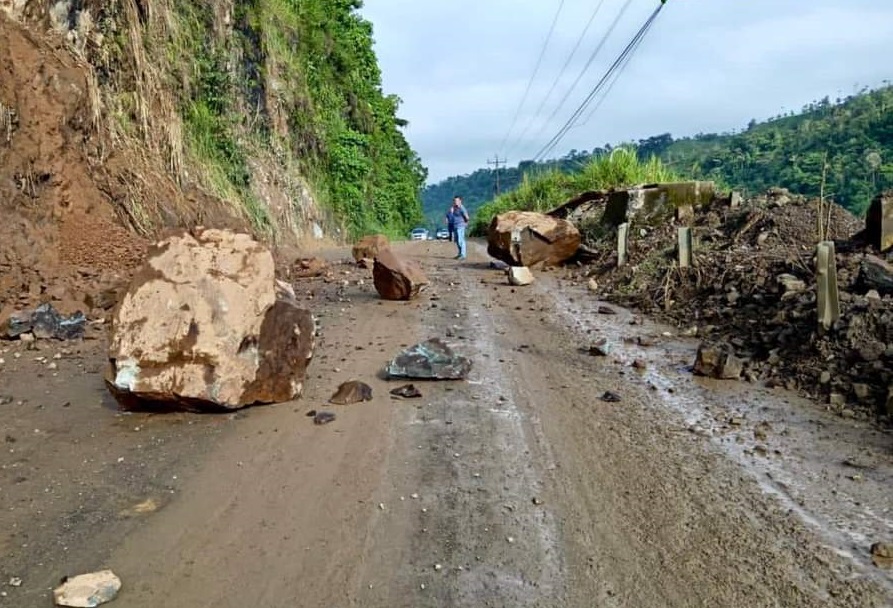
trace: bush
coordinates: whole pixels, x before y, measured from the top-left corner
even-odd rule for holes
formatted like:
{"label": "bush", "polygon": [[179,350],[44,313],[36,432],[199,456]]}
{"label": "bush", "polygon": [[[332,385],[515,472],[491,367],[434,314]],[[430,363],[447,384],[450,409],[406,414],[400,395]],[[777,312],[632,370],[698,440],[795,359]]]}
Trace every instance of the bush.
{"label": "bush", "polygon": [[640,161],[634,148],[617,148],[610,153],[592,159],[576,173],[566,173],[556,170],[550,170],[533,176],[525,175],[519,187],[483,205],[476,213],[472,223],[471,232],[476,235],[483,235],[495,215],[515,210],[547,212],[585,191],[627,187],[640,184],[674,181],[679,178],[657,158],[653,157],[646,161]]}

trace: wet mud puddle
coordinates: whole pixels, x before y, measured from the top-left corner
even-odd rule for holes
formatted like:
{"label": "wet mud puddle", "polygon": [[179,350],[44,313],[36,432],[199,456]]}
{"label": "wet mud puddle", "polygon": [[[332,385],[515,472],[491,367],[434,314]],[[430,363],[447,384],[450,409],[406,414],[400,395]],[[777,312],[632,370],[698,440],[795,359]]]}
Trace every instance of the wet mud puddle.
{"label": "wet mud puddle", "polygon": [[782,389],[769,389],[743,381],[722,381],[700,378],[691,373],[699,341],[678,336],[678,331],[652,322],[619,307],[601,301],[581,287],[564,285],[558,290],[548,281],[540,283],[536,289],[552,298],[565,324],[581,338],[581,348],[604,337],[612,348],[609,357],[617,362],[629,382],[643,382],[659,396],[659,402],[684,422],[678,431],[700,435],[735,461],[755,479],[763,491],[777,499],[784,509],[791,511],[818,534],[824,545],[850,561],[859,570],[893,591],[893,573],[878,569],[871,563],[870,544],[893,537],[893,434],[866,422],[842,418],[822,409],[821,405]]}

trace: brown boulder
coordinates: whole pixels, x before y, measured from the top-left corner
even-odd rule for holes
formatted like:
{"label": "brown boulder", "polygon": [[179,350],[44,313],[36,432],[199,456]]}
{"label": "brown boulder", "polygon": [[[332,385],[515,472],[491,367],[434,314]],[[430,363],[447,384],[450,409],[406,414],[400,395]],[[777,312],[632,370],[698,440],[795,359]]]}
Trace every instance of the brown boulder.
{"label": "brown boulder", "polygon": [[408,300],[417,296],[424,287],[428,284],[428,280],[417,263],[399,257],[390,250],[384,250],[379,253],[375,260],[373,268],[373,281],[376,289],[381,297],[388,300]]}
{"label": "brown boulder", "polygon": [[388,238],[380,234],[375,235],[370,235],[363,237],[353,246],[352,253],[354,259],[357,263],[364,259],[373,259],[377,257],[380,252],[390,249],[390,244]]}
{"label": "brown boulder", "polygon": [[569,221],[534,212],[511,211],[494,217],[488,229],[488,253],[493,257],[513,266],[557,265],[573,256],[577,251],[581,243],[581,236],[576,227]]}
{"label": "brown boulder", "polygon": [[328,262],[318,257],[313,257],[309,258],[300,258],[294,261],[290,269],[288,274],[290,278],[295,279],[322,277],[332,274],[330,267]]}
{"label": "brown boulder", "polygon": [[111,328],[106,384],[124,408],[153,406],[168,409],[235,409],[257,403],[288,401],[301,394],[305,373],[314,349],[315,323],[310,312],[299,307],[289,287],[275,280],[272,253],[249,236],[219,229],[171,235],[151,248],[145,265],[137,274],[115,310]]}

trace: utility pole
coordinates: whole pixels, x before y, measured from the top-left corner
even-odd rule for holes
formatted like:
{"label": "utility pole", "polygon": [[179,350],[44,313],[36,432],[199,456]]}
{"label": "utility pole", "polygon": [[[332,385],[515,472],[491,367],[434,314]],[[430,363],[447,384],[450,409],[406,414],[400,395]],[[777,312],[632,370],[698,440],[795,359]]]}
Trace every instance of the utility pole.
{"label": "utility pole", "polygon": [[499,197],[500,191],[499,172],[500,165],[506,166],[506,158],[500,159],[498,155],[499,154],[495,155],[495,160],[488,159],[487,162],[488,165],[495,165],[495,195]]}

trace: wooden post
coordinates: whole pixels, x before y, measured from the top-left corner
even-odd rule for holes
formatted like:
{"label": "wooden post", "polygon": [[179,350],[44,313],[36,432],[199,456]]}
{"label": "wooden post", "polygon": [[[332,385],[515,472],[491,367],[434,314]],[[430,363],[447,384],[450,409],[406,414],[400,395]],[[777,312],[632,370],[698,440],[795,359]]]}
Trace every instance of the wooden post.
{"label": "wooden post", "polygon": [[627,259],[629,223],[623,223],[618,226],[617,233],[617,266],[620,267],[625,266]]}
{"label": "wooden post", "polygon": [[688,268],[691,266],[692,256],[692,236],[690,227],[680,227],[678,230],[678,235],[677,237],[678,243],[677,247],[678,251],[678,262],[680,268]]}
{"label": "wooden post", "polygon": [[818,323],[827,330],[840,318],[840,314],[836,268],[836,258],[834,245],[833,241],[823,241],[817,245],[817,289]]}

